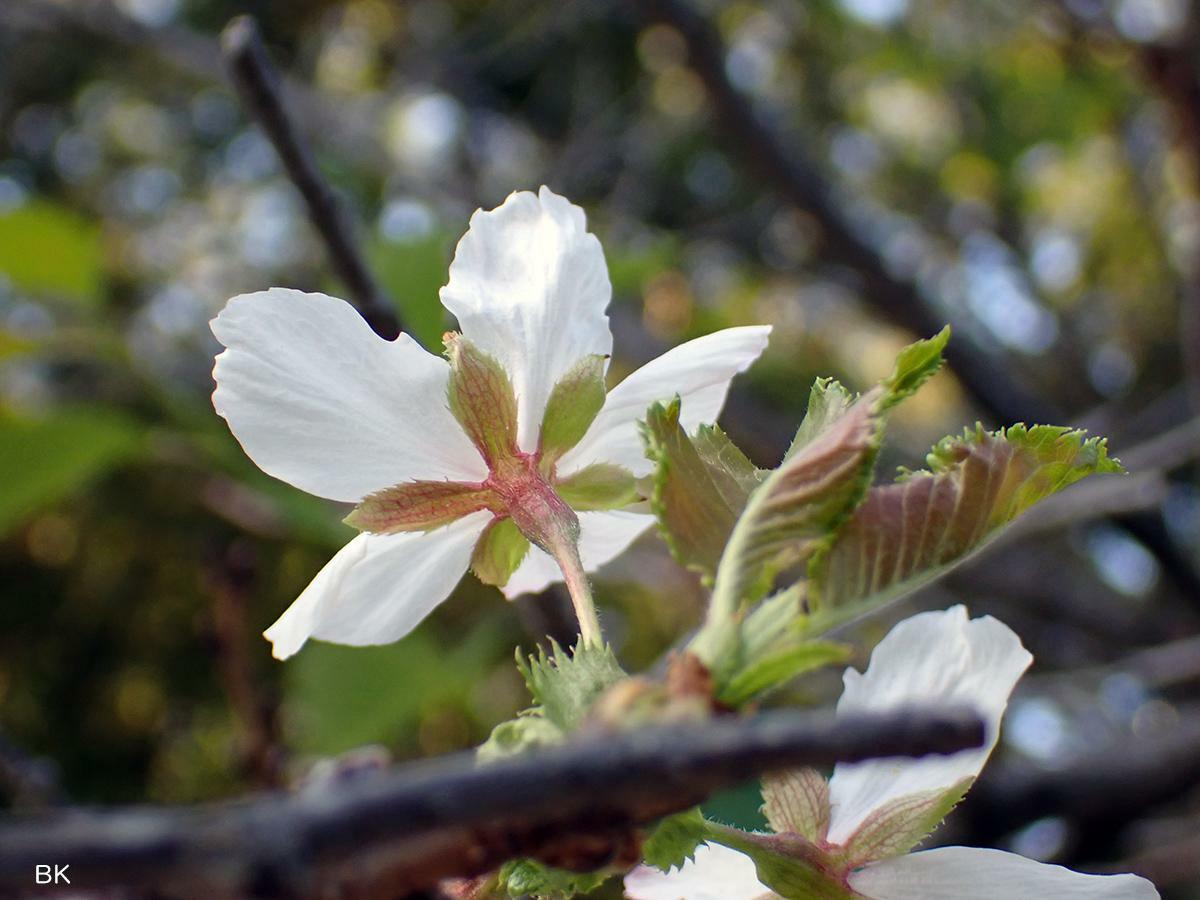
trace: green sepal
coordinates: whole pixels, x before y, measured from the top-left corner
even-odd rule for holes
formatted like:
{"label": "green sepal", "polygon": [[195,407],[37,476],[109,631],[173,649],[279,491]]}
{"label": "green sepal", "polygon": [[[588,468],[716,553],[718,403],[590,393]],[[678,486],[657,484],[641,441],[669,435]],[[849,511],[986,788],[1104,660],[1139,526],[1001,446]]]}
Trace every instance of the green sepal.
{"label": "green sepal", "polygon": [[476,484],[447,481],[416,481],[390,487],[366,496],[343,521],[347,524],[361,531],[380,534],[428,531],[444,526],[481,509],[495,508],[498,501],[493,492]]}
{"label": "green sepal", "polygon": [[451,411],[491,468],[500,460],[514,456],[517,451],[517,400],[508,374],[497,360],[457,333],[450,332],[443,338],[451,369],[448,385],[448,402]]}
{"label": "green sepal", "polygon": [[644,863],[664,871],[681,866],[686,862],[693,859],[696,848],[706,840],[708,834],[706,822],[698,807],[690,810],[672,815],[660,820],[648,834],[643,844],[642,851]]}
{"label": "green sepal", "polygon": [[619,509],[638,501],[640,497],[636,479],[628,470],[618,465],[606,463],[597,463],[588,466],[557,482],[553,486],[561,498],[572,508],[578,511]]}
{"label": "green sepal", "polygon": [[540,431],[540,447],[543,465],[549,465],[577,444],[585,434],[604,404],[606,395],[604,376],[607,355],[590,354],[577,361],[556,383],[547,400]]}
{"label": "green sepal", "polygon": [[530,543],[510,518],[494,518],[484,530],[475,546],[469,566],[481,582],[502,588],[519,566],[529,551]]}

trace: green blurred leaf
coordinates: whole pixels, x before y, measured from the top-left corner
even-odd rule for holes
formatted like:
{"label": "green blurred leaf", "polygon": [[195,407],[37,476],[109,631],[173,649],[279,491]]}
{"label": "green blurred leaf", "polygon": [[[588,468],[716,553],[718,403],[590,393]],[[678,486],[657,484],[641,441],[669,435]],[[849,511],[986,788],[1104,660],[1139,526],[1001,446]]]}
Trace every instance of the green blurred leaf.
{"label": "green blurred leaf", "polygon": [[106,472],[138,457],[144,448],[144,429],[134,421],[113,410],[63,410],[43,419],[24,419],[9,415],[0,416],[0,472],[4,473],[5,488],[0,494],[0,534],[4,534],[41,509],[63,500]]}
{"label": "green blurred leaf", "polygon": [[36,294],[66,297],[92,306],[100,301],[103,277],[103,255],[100,226],[67,208],[45,200],[33,200],[0,215],[0,272],[8,276],[17,288]]}
{"label": "green blurred leaf", "polygon": [[449,237],[440,231],[428,235],[402,241],[389,241],[379,237],[367,245],[368,261],[385,291],[393,301],[407,331],[427,348],[439,348],[447,324],[446,313],[440,302],[439,291],[448,278]]}
{"label": "green blurred leaf", "polygon": [[426,711],[450,704],[468,705],[471,692],[495,664],[503,639],[499,631],[485,623],[470,630],[461,640],[443,644],[429,628],[420,628],[396,644],[368,647],[348,647],[312,641],[286,668],[288,704],[298,723],[297,746],[306,753],[335,754],[369,743],[393,743],[397,737],[415,731]]}

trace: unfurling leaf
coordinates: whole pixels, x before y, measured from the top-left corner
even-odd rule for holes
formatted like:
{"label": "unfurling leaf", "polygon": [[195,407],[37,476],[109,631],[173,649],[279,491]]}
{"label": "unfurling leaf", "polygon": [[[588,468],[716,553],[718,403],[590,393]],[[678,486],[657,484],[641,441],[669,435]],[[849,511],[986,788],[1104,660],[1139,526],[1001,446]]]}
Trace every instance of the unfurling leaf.
{"label": "unfurling leaf", "polygon": [[475,484],[446,481],[417,481],[391,487],[366,496],[343,521],[362,531],[383,534],[424,531],[429,531],[451,523],[473,512],[497,506],[498,500],[490,490]]}
{"label": "unfurling leaf", "polygon": [[702,426],[694,438],[689,438],[680,424],[681,403],[677,396],[669,405],[656,404],[651,407],[641,428],[647,455],[656,464],[651,502],[664,538],[677,561],[711,581],[729,536],[751,493],[760,483],[760,473],[716,426]]}
{"label": "unfurling leaf", "polygon": [[470,565],[473,572],[483,583],[500,587],[505,585],[527,554],[530,544],[510,518],[496,518],[485,529],[474,549]]}
{"label": "unfurling leaf", "polygon": [[844,415],[856,398],[836,380],[829,378],[818,378],[811,389],[806,413],[783,459],[789,459],[802,450],[836,421]]}
{"label": "unfurling leaf", "polygon": [[514,456],[517,449],[517,402],[509,376],[501,364],[461,335],[451,332],[443,337],[451,369],[448,385],[448,403],[451,411],[491,468],[497,461]]}
{"label": "unfurling leaf", "polygon": [[1118,463],[1108,457],[1105,441],[1061,427],[1016,425],[996,432],[986,432],[980,427],[941,441],[928,456],[929,470],[905,474],[898,483],[873,488],[830,546],[823,548],[809,563],[808,603],[814,613],[878,603],[929,580],[976,549],[1032,505],[1091,473],[1123,471]]}
{"label": "unfurling leaf", "polygon": [[555,483],[555,489],[567,504],[577,511],[618,509],[627,506],[640,498],[636,481],[628,470],[618,465],[606,463],[597,463],[586,467]]}
{"label": "unfurling leaf", "polygon": [[696,848],[707,838],[707,825],[698,807],[687,811],[666,817],[659,822],[645,839],[642,849],[643,859],[646,864],[666,871],[673,867],[679,867],[693,858]]}
{"label": "unfurling leaf", "polygon": [[574,364],[554,386],[547,401],[540,432],[540,447],[544,463],[550,464],[576,445],[583,437],[604,404],[606,393],[604,377],[606,356],[593,354],[584,357]]}
{"label": "unfurling leaf", "polygon": [[831,809],[828,779],[816,769],[805,768],[776,773],[764,777],[762,784],[763,813],[774,832],[781,834],[795,832],[814,844],[825,841],[830,823]]}

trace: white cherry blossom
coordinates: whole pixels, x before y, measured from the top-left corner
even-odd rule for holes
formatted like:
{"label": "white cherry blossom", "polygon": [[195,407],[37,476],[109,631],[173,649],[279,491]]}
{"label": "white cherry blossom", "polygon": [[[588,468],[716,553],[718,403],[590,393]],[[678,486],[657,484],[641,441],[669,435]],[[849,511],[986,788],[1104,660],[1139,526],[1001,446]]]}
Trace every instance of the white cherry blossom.
{"label": "white cherry blossom", "polygon": [[[762,354],[770,327],[735,327],[685,343],[629,375],[604,397],[603,406],[574,445],[544,458],[539,440],[545,411],[554,389],[585,360],[595,360],[601,378],[613,345],[606,312],[612,293],[603,254],[580,209],[544,187],[538,193],[516,192],[494,211],[477,211],[457,248],[441,298],[462,329],[459,343],[447,345],[453,362],[456,347],[502,366],[506,390],[515,395],[515,433],[506,459],[489,461],[447,400],[456,368],[403,333],[392,342],[377,337],[351,305],[329,296],[279,288],[233,297],[211,325],[224,350],[216,359],[214,405],[254,463],[266,472],[318,497],[359,504],[381,496],[388,512],[404,515],[413,491],[422,490],[424,520],[411,516],[393,528],[367,529],[340,550],[266,634],[278,658],[292,656],[310,637],[352,645],[381,644],[402,638],[452,591],[495,524],[514,515],[511,485],[537,488],[539,502],[559,509],[571,521],[570,550],[591,571],[617,556],[654,521],[651,515],[617,508],[587,508],[576,515],[564,503],[571,478],[595,466],[637,477],[649,472],[636,425],[651,403],[681,395],[683,425],[689,429],[718,417],[731,380]],[[564,576],[535,533],[535,542],[502,585],[507,597],[538,590]]]}
{"label": "white cherry blossom", "polygon": [[[993,617],[970,620],[962,605],[943,611],[922,613],[902,621],[877,645],[864,674],[848,668],[837,714],[886,711],[912,705],[965,706],[976,710],[988,725],[984,746],[947,756],[876,760],[836,766],[828,785],[827,804],[817,811],[808,792],[801,805],[814,813],[788,830],[812,836],[815,851],[829,860],[843,896],[887,900],[1023,900],[1028,897],[1146,899],[1159,897],[1151,881],[1132,875],[1092,876],[995,849],[948,847],[905,853],[924,836],[919,817],[941,800],[951,802],[975,779],[996,744],[1000,723],[1013,687],[1033,659],[1011,630]],[[625,877],[626,895],[633,900],[705,900],[714,894],[705,885],[719,885],[720,896],[735,900],[758,900],[780,896],[760,881],[751,856],[713,843],[700,846],[693,860],[667,873],[642,865]],[[880,842],[877,830],[869,843],[855,841],[880,824],[894,827],[899,843]],[[863,855],[862,847],[890,846],[887,852]]]}

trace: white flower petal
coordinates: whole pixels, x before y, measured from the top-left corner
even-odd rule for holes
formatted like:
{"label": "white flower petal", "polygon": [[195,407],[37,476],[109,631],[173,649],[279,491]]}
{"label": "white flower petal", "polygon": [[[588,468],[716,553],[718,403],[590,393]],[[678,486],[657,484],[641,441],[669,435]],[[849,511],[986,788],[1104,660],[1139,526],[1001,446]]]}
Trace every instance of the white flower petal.
{"label": "white flower petal", "polygon": [[[578,513],[580,528],[579,550],[582,562],[586,571],[594,571],[620,554],[643,532],[654,522],[654,517],[646,514],[615,510],[611,511],[587,511]],[[522,594],[540,592],[550,585],[562,580],[562,574],[553,558],[535,546],[531,546],[528,554],[503,588],[505,596],[512,599]]]}
{"label": "white flower petal", "polygon": [[284,659],[296,653],[308,638],[314,638],[347,645],[360,646],[391,643],[405,636],[448,596],[467,569],[475,543],[493,514],[481,510],[433,532],[389,535],[360,534],[343,547],[317,575],[301,595],[265,633],[277,658]]}
{"label": "white flower petal", "polygon": [[696,848],[694,861],[685,862],[681,868],[665,873],[655,868],[643,865],[633,870],[624,877],[625,895],[632,900],[756,900],[777,896],[758,880],[754,862],[744,854],[720,845],[705,843]]}
{"label": "white flower petal", "polygon": [[876,760],[836,766],[830,784],[832,816],[828,840],[843,844],[874,809],[904,795],[936,789],[947,789],[966,778],[974,778],[985,763],[997,739],[1000,722],[1013,687],[1033,659],[1014,632],[993,617],[970,620],[964,607],[958,605],[948,610],[915,615],[897,624],[874,649],[865,674],[848,668],[844,676],[844,691],[837,707],[838,714],[863,711],[879,712],[907,705],[943,706],[956,705],[975,709],[988,723],[988,737],[984,747],[947,756],[931,756],[921,759]]}
{"label": "white flower petal", "polygon": [[679,345],[630,374],[608,394],[603,408],[579,444],[558,462],[558,472],[564,476],[595,462],[613,463],[626,467],[639,477],[650,473],[652,465],[646,458],[637,425],[653,402],[669,402],[677,393],[681,398],[681,424],[689,433],[701,424],[715,422],[724,404],[730,381],[754,362],[767,346],[771,326],[743,326],[719,331]]}
{"label": "white flower petal", "polygon": [[378,338],[351,305],[326,295],[276,288],[233,298],[211,324],[213,333],[227,349],[216,358],[214,405],[252,460],[264,471],[310,493],[336,500],[355,502],[371,492],[413,479],[481,480],[487,477],[487,466],[447,408],[448,364],[403,334],[391,342]]}
{"label": "white flower petal", "polygon": [[1001,850],[958,847],[947,847],[914,853],[878,862],[850,874],[849,883],[854,890],[872,900],[960,900],[967,897],[977,900],[1024,900],[1028,898],[1053,898],[1059,900],[1151,900],[1160,896],[1150,881],[1130,874],[1106,876],[1080,874],[1060,866],[1042,863]]}
{"label": "white flower petal", "polygon": [[535,451],[544,407],[554,384],[576,361],[589,354],[611,355],[612,338],[605,310],[611,298],[611,287],[601,246],[595,236],[587,232],[584,211],[544,187],[537,193],[515,192],[493,211],[478,210],[470,220],[469,230],[458,243],[446,286],[441,289],[442,303],[457,317],[463,335],[500,361],[511,377],[519,405],[519,444],[527,452]]}

